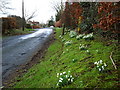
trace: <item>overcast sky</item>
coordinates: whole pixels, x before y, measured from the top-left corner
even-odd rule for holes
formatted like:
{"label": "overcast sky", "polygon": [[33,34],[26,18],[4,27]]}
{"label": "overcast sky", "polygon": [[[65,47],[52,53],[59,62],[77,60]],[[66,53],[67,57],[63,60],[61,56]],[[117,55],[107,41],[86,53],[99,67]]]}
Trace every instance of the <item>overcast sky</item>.
{"label": "overcast sky", "polygon": [[[31,20],[33,20],[38,21],[42,23],[43,22],[44,23],[49,19],[50,19],[51,16],[55,16],[55,12],[56,13],[54,9],[52,8],[52,4],[54,4],[58,2],[62,1],[61,0],[28,0],[24,0],[25,10],[25,12],[26,10],[28,14],[33,12],[33,11],[37,10],[36,14],[37,16]],[[8,11],[10,15],[15,15],[22,16],[22,10],[21,12],[22,8],[22,0],[9,0],[10,4],[9,6],[15,10],[10,10]],[[63,1],[67,1],[66,0],[62,0]]]}
{"label": "overcast sky", "polygon": [[[48,20],[49,20],[51,16],[55,17],[55,13],[56,13],[54,9],[52,7],[54,4],[59,3],[62,1],[60,0],[24,0],[25,8],[25,12],[26,10],[27,14],[31,13],[36,10],[38,11],[36,12],[37,16],[36,17],[31,20],[33,20],[37,21],[41,23],[46,23],[47,21]],[[9,14],[11,15],[15,15],[22,16],[22,0],[8,0],[10,3],[9,7],[13,8],[13,10],[8,10]],[[67,0],[69,1],[81,1],[83,0]],[[62,0],[63,2],[68,1],[66,0]],[[120,1],[120,0],[111,0],[114,1]],[[108,0],[102,0],[105,1],[110,1]],[[90,1],[94,1],[92,0],[87,0]],[[94,0],[96,1],[98,0]]]}

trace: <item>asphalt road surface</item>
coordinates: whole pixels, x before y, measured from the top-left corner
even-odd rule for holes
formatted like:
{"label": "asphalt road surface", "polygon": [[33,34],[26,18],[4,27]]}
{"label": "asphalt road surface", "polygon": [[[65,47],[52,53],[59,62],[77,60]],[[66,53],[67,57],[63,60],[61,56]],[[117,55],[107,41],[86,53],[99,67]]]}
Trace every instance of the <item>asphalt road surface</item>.
{"label": "asphalt road surface", "polygon": [[26,63],[31,60],[31,59],[39,50],[49,38],[48,37],[53,31],[52,29],[48,28],[43,28],[45,29],[41,29],[35,30],[37,31],[31,34],[26,35],[14,36],[13,36],[3,39],[2,44],[2,76],[3,78],[7,76],[9,73],[10,75],[10,72],[16,68],[20,67],[18,66],[23,64]]}

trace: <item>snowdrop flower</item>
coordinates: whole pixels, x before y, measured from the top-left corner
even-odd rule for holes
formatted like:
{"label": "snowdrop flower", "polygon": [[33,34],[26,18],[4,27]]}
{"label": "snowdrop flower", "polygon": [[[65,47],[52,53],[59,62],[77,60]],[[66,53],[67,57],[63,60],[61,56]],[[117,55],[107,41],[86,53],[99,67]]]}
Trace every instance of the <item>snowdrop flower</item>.
{"label": "snowdrop flower", "polygon": [[70,81],[70,78],[67,80]]}
{"label": "snowdrop flower", "polygon": [[89,52],[89,50],[86,51]]}
{"label": "snowdrop flower", "polygon": [[68,77],[66,74],[66,79]]}
{"label": "snowdrop flower", "polygon": [[72,75],[69,76],[72,77]]}
{"label": "snowdrop flower", "polygon": [[60,80],[63,80],[63,78],[60,78]]}
{"label": "snowdrop flower", "polygon": [[101,63],[99,64],[102,64],[102,60],[98,61]]}
{"label": "snowdrop flower", "polygon": [[63,72],[63,74],[66,74],[66,72]]}
{"label": "snowdrop flower", "polygon": [[62,82],[60,79],[59,82]]}
{"label": "snowdrop flower", "polygon": [[68,72],[70,72],[69,70]]}
{"label": "snowdrop flower", "polygon": [[99,68],[99,71],[101,71],[101,68]]}
{"label": "snowdrop flower", "polygon": [[98,65],[97,67],[99,67]]}
{"label": "snowdrop flower", "polygon": [[104,64],[105,68],[107,66],[105,62]]}
{"label": "snowdrop flower", "polygon": [[57,85],[58,87],[58,82]]}
{"label": "snowdrop flower", "polygon": [[59,75],[59,73],[56,74]]}
{"label": "snowdrop flower", "polygon": [[59,73],[57,73],[57,78],[59,75]]}
{"label": "snowdrop flower", "polygon": [[98,65],[101,63],[98,61],[97,64]]}
{"label": "snowdrop flower", "polygon": [[94,64],[97,64],[97,62],[94,62]]}
{"label": "snowdrop flower", "polygon": [[62,73],[59,74],[62,75]]}
{"label": "snowdrop flower", "polygon": [[71,79],[71,82],[73,82],[73,79]]}
{"label": "snowdrop flower", "polygon": [[102,66],[103,71],[104,70],[104,66]]}

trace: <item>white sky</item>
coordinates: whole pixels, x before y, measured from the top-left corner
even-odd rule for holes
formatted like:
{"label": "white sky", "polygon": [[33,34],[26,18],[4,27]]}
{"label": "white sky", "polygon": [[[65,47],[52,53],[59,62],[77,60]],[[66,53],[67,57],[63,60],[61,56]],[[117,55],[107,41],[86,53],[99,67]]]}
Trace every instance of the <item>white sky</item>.
{"label": "white sky", "polygon": [[[24,0],[25,8],[28,14],[33,12],[33,11],[37,10],[36,14],[38,15],[36,17],[31,20],[33,20],[37,21],[41,23],[46,23],[48,19],[49,20],[51,17],[51,16],[55,17],[55,13],[56,13],[54,9],[53,10],[52,5],[58,3],[56,2],[61,2],[61,0]],[[8,0],[10,3],[9,7],[14,8],[14,10],[8,10],[9,14],[12,15],[22,16],[22,0]],[[80,1],[78,0],[68,0],[71,1]],[[120,1],[120,0],[111,0],[114,1]],[[64,2],[67,0],[62,0]],[[81,1],[83,0],[79,0]],[[104,1],[106,0],[102,0]]]}
{"label": "white sky", "polygon": [[[24,0],[24,5],[26,10],[28,14],[33,12],[33,11],[37,10],[36,15],[38,15],[31,20],[39,21],[41,23],[46,23],[51,17],[52,15],[54,17],[56,12],[55,11],[52,7],[52,4],[56,3],[61,1],[61,0]],[[14,10],[8,10],[9,14],[12,15],[22,16],[22,0],[8,0],[10,3],[9,7],[14,8]],[[67,0],[63,0],[62,1],[66,1]]]}

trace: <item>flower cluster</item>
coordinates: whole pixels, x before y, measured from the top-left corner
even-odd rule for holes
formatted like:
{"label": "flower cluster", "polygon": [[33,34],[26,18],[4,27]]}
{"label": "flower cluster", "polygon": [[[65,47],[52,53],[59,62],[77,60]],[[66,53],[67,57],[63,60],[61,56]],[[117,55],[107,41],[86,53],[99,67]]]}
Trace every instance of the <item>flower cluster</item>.
{"label": "flower cluster", "polygon": [[83,39],[88,40],[93,40],[94,39],[93,34],[94,33],[92,33],[85,35],[83,38]]}
{"label": "flower cluster", "polygon": [[60,73],[57,73],[57,77],[59,78],[57,85],[57,87],[61,87],[69,84],[73,82],[74,78],[73,77],[70,73],[70,71],[66,72]]}
{"label": "flower cluster", "polygon": [[76,37],[77,41],[78,40],[83,38],[85,34],[81,34],[77,36]]}
{"label": "flower cluster", "polygon": [[71,45],[72,41],[69,41],[65,42],[65,45],[68,45],[66,46]]}
{"label": "flower cluster", "polygon": [[100,72],[103,71],[104,71],[107,66],[107,64],[105,62],[104,64],[102,60],[97,61],[99,62],[94,62],[94,63],[97,67]]}
{"label": "flower cluster", "polygon": [[81,44],[80,43],[79,49],[82,50],[86,50],[86,46],[85,46]]}
{"label": "flower cluster", "polygon": [[70,31],[69,37],[70,36],[72,38],[77,36],[77,33],[74,31]]}
{"label": "flower cluster", "polygon": [[59,38],[63,39],[62,35],[60,35]]}

